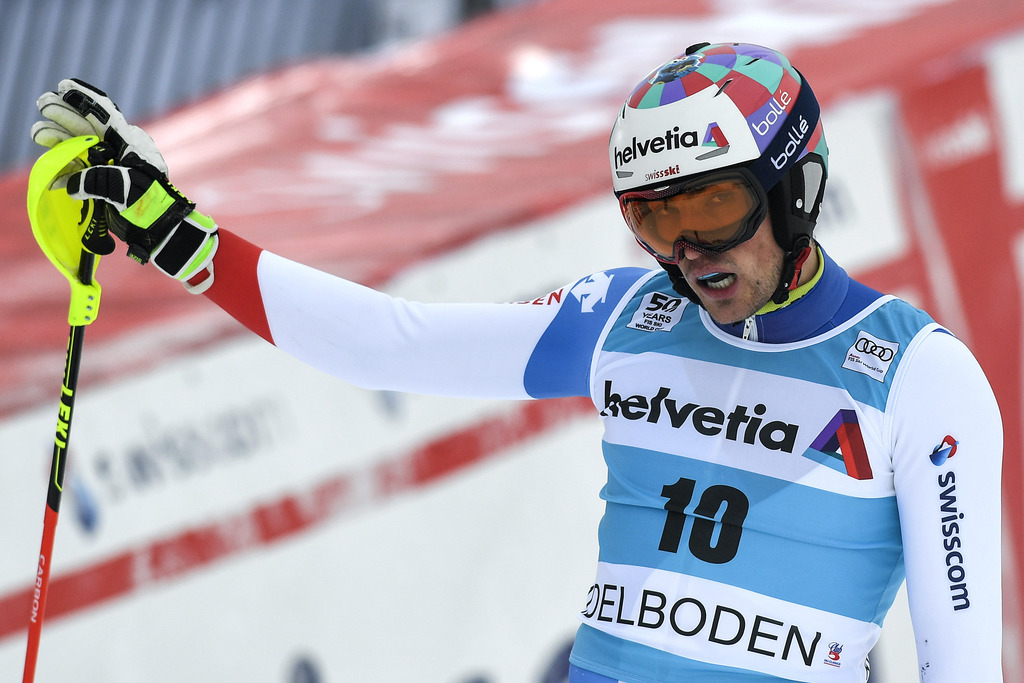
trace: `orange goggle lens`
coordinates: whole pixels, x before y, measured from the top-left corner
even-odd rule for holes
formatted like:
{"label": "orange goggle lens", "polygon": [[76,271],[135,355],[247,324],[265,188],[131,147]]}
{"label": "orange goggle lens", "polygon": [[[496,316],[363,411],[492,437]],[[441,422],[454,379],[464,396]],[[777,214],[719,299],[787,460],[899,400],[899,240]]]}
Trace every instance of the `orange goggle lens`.
{"label": "orange goggle lens", "polygon": [[734,247],[752,236],[766,215],[766,201],[763,195],[743,173],[731,173],[646,191],[625,193],[620,198],[620,207],[627,223],[637,239],[650,253],[661,261],[678,262],[681,248],[685,246],[704,254],[720,253]]}

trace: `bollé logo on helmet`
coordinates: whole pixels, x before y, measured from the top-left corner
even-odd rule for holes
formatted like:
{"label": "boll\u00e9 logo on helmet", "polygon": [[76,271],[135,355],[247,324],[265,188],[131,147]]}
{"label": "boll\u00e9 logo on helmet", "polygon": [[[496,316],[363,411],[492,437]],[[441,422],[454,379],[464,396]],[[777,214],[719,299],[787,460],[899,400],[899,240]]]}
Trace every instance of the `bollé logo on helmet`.
{"label": "boll\u00e9 logo on helmet", "polygon": [[771,160],[776,169],[781,170],[785,168],[802,147],[802,144],[809,130],[809,124],[805,118],[801,115],[796,123],[791,125],[787,134],[788,140],[785,145],[781,150],[779,154],[771,156]]}
{"label": "boll\u00e9 logo on helmet", "polygon": [[762,137],[767,134],[779,119],[782,116],[786,114],[786,110],[792,101],[791,95],[787,92],[783,91],[777,98],[772,98],[769,103],[769,108],[763,120],[757,123],[752,124],[751,127]]}
{"label": "boll\u00e9 logo on helmet", "polygon": [[670,130],[666,130],[664,135],[642,141],[638,141],[636,137],[632,138],[631,145],[621,150],[616,146],[614,150],[614,160],[616,169],[641,157],[646,157],[648,153],[655,154],[673,150],[701,146],[697,131],[688,131],[680,132],[680,128],[677,126]]}

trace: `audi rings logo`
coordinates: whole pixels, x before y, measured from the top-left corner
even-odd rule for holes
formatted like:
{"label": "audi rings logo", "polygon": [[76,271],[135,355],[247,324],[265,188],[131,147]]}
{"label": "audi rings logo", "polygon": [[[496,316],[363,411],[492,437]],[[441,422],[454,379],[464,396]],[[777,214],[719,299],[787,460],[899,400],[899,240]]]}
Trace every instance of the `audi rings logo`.
{"label": "audi rings logo", "polygon": [[895,352],[891,347],[878,344],[871,340],[865,337],[860,337],[855,344],[854,348],[861,353],[876,356],[881,362],[888,363],[893,359]]}
{"label": "audi rings logo", "polygon": [[852,346],[848,350],[845,358],[842,367],[865,375],[880,382],[884,382],[892,362],[899,350],[899,343],[885,340],[874,336],[867,332],[861,330]]}

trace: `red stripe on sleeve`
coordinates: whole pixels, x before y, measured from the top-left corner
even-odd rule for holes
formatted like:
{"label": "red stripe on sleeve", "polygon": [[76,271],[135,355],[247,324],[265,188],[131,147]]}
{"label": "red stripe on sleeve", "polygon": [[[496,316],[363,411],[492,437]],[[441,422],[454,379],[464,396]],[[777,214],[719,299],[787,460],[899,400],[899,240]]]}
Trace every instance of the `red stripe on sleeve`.
{"label": "red stripe on sleeve", "polygon": [[219,232],[219,247],[214,259],[214,282],[205,295],[246,327],[273,344],[272,337],[264,308],[257,275],[257,265],[262,252],[261,248],[221,228]]}

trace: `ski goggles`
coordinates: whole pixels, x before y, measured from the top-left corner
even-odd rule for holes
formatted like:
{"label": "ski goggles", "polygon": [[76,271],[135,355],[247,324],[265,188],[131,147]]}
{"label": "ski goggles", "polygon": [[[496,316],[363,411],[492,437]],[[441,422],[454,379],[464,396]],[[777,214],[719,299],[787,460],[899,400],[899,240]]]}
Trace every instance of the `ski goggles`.
{"label": "ski goggles", "polygon": [[748,170],[742,168],[707,174],[695,179],[647,190],[624,192],[619,198],[620,208],[627,224],[639,243],[658,260],[667,263],[677,263],[681,260],[683,246],[706,256],[722,253],[751,238],[767,215],[767,199],[759,184]]}

